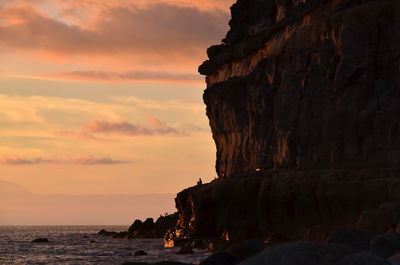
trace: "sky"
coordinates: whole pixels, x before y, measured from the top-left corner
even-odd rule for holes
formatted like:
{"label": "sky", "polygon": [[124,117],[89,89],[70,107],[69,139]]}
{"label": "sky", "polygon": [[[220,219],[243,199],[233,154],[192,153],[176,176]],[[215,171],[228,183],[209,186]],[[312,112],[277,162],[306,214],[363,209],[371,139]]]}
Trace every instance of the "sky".
{"label": "sky", "polygon": [[229,7],[233,4],[233,0],[0,0],[0,106],[0,180],[16,185],[36,195],[61,195],[72,196],[118,194],[175,194],[186,187],[194,185],[200,176],[205,183],[215,177],[215,149],[202,100],[202,94],[205,87],[204,78],[197,73],[197,68],[206,58],[206,49],[211,45],[220,43],[228,30]]}

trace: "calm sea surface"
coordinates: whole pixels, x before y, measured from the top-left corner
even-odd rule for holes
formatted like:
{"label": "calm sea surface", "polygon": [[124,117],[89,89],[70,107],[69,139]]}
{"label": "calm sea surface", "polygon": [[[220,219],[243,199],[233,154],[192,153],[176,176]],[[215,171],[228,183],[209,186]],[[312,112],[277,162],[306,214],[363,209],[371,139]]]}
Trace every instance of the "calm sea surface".
{"label": "calm sea surface", "polygon": [[[98,235],[97,232],[102,229],[110,231],[122,231],[128,228],[124,226],[0,226],[0,264],[113,264],[120,264],[130,261],[144,262],[173,261],[177,261],[198,264],[200,260],[206,258],[208,254],[201,252],[197,252],[193,255],[177,255],[178,248],[163,248],[163,243],[162,239],[137,239],[133,240],[119,239]],[[45,237],[49,239],[50,243],[31,243],[31,241],[40,237]],[[140,250],[144,251],[149,255],[135,257],[134,252]]]}

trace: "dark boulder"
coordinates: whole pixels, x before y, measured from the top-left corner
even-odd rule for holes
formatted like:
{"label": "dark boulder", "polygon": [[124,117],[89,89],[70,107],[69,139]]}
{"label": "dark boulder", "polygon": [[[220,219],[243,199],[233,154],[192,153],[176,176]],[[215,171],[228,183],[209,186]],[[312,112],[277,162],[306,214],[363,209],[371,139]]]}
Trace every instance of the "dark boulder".
{"label": "dark boulder", "polygon": [[265,250],[257,255],[245,260],[238,264],[243,265],[335,265],[339,260],[353,252],[347,246],[335,244],[325,244],[310,242],[298,242],[294,243],[289,243]]}
{"label": "dark boulder", "polygon": [[142,221],[137,219],[136,219],[133,224],[129,227],[128,232],[128,236],[131,238],[135,238],[138,234],[142,225]]}
{"label": "dark boulder", "polygon": [[229,246],[229,242],[225,240],[216,238],[209,241],[207,248],[206,247],[207,252],[215,252],[222,251],[226,250]]}
{"label": "dark boulder", "polygon": [[127,231],[123,231],[121,232],[117,232],[111,237],[116,238],[126,238],[128,237],[128,233]]}
{"label": "dark boulder", "polygon": [[397,254],[392,256],[387,260],[389,261],[391,265],[400,265],[400,253]]}
{"label": "dark boulder", "polygon": [[376,237],[372,239],[370,246],[370,250],[374,252],[378,255],[386,259],[400,252],[400,234],[395,232],[390,232],[383,235],[376,236]]}
{"label": "dark boulder", "polygon": [[121,265],[151,265],[153,264],[142,262],[126,262]]}
{"label": "dark boulder", "polygon": [[240,262],[252,256],[253,256],[266,249],[267,245],[266,243],[260,240],[254,239],[253,240],[249,240],[239,243],[233,245],[225,250],[227,253],[234,257],[235,257],[236,262]]}
{"label": "dark boulder", "polygon": [[336,228],[328,238],[326,242],[328,243],[332,243],[348,245],[354,249],[359,251],[364,250],[369,250],[371,241],[374,240],[372,239],[378,235],[376,233],[366,232],[364,231],[347,228]]}
{"label": "dark boulder", "polygon": [[342,259],[337,265],[390,265],[390,263],[384,259],[378,256],[372,252],[364,251],[366,252],[360,252],[349,255]]}
{"label": "dark boulder", "polygon": [[143,256],[148,254],[144,251],[142,250],[141,250],[137,251],[134,253],[134,256]]}
{"label": "dark boulder", "polygon": [[379,232],[383,233],[389,230],[395,230],[400,223],[400,202],[386,202],[382,204],[377,208],[373,208],[362,212],[360,218],[357,223],[357,227],[364,230],[368,231]]}
{"label": "dark boulder", "polygon": [[207,258],[202,261],[201,261],[199,265],[234,265],[236,262],[236,258],[230,254],[226,252],[218,252],[211,255]]}
{"label": "dark boulder", "polygon": [[153,264],[142,262],[126,262],[121,265],[151,265]]}
{"label": "dark boulder", "polygon": [[119,234],[116,232],[112,231],[108,231],[104,229],[101,230],[97,233],[100,235],[109,236],[113,236]]}
{"label": "dark boulder", "polygon": [[148,218],[143,222],[139,220],[135,220],[133,224],[129,227],[127,234],[128,239],[129,238],[153,238],[157,237],[155,228],[155,224],[153,218]]}
{"label": "dark boulder", "polygon": [[175,230],[178,218],[178,214],[176,213],[168,215],[162,216],[161,216],[158,218],[155,224],[156,236],[159,237],[163,237],[166,233],[168,231],[173,231]]}
{"label": "dark boulder", "polygon": [[193,265],[191,264],[178,262],[172,261],[163,261],[154,263],[136,262],[128,262],[121,264],[124,265]]}
{"label": "dark boulder", "polygon": [[176,253],[181,255],[184,254],[194,254],[193,249],[191,246],[182,246],[178,252]]}
{"label": "dark boulder", "polygon": [[49,242],[48,238],[38,238],[31,241],[33,243],[49,243]]}

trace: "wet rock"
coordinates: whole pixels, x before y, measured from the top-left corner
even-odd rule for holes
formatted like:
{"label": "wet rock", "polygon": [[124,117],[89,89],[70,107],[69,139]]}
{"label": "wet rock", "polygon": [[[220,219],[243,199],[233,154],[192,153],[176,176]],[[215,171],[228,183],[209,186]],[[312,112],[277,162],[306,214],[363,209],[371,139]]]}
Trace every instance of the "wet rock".
{"label": "wet rock", "polygon": [[150,263],[142,262],[124,262],[126,263],[122,263],[122,265],[152,265]]}
{"label": "wet rock", "polygon": [[129,228],[127,232],[127,237],[130,238],[153,238],[157,237],[156,230],[156,226],[154,222],[153,218],[148,218],[143,222],[139,220],[135,220],[134,222]]}
{"label": "wet rock", "polygon": [[111,237],[116,238],[126,238],[128,237],[128,233],[127,231],[123,231],[121,232],[117,232]]}
{"label": "wet rock", "polygon": [[391,265],[400,265],[400,253],[397,254],[392,256],[387,260],[389,261]]}
{"label": "wet rock", "polygon": [[134,256],[143,256],[148,254],[144,251],[142,250],[141,250],[137,251],[134,253]]}
{"label": "wet rock", "polygon": [[370,246],[370,250],[374,252],[378,255],[386,259],[400,252],[400,234],[399,234],[395,232],[390,232],[383,235],[376,236],[376,237],[372,239]]}
{"label": "wet rock", "polygon": [[176,213],[168,215],[162,216],[161,216],[158,218],[155,224],[155,228],[157,237],[163,237],[167,231],[171,231],[175,230],[178,218],[178,214]]}
{"label": "wet rock", "polygon": [[336,230],[336,227],[333,226],[328,224],[320,224],[318,225],[314,225],[307,229],[305,240],[311,242],[318,242],[322,243],[327,241],[332,232]]}
{"label": "wet rock", "polygon": [[229,245],[229,244],[230,243],[225,240],[220,239],[216,238],[217,239],[210,240],[206,249],[208,253],[209,252],[216,252],[225,250]]}
{"label": "wet rock", "polygon": [[89,238],[89,236],[85,235],[84,235],[80,238],[85,239]]}
{"label": "wet rock", "polygon": [[48,238],[38,238],[31,241],[33,243],[49,243],[49,242]]}
{"label": "wet rock", "polygon": [[398,224],[400,224],[400,202],[386,202],[382,204],[377,208],[373,208],[362,212],[360,218],[357,223],[357,227],[364,230],[368,231],[379,232],[385,232],[389,230],[395,230]]}
{"label": "wet rock", "polygon": [[192,247],[190,246],[182,246],[178,252],[176,253],[179,254],[194,254],[193,251]]}
{"label": "wet rock", "polygon": [[390,263],[384,259],[378,256],[372,252],[364,251],[366,252],[360,252],[347,256],[340,261],[337,265],[390,265]]}
{"label": "wet rock", "polygon": [[245,260],[238,264],[243,265],[314,265],[333,265],[344,257],[350,254],[351,250],[346,246],[335,244],[325,244],[310,242],[298,242],[294,243],[290,243],[275,247],[274,248],[265,250],[257,255]]}
{"label": "wet rock", "polygon": [[220,251],[222,252],[218,252],[211,255],[207,258],[202,261],[201,261],[199,265],[232,265],[236,263],[236,258],[230,254],[226,252]]}
{"label": "wet rock", "polygon": [[196,249],[206,249],[207,247],[206,241],[202,239],[194,239],[192,242],[192,247]]}
{"label": "wet rock", "polygon": [[117,232],[112,231],[108,231],[104,229],[101,230],[97,233],[100,235],[109,236],[113,236],[117,234]]}
{"label": "wet rock", "polygon": [[160,261],[162,262],[157,262],[152,265],[191,265],[193,264],[184,263],[176,261]]}
{"label": "wet rock", "polygon": [[128,232],[128,236],[131,238],[135,238],[138,234],[142,225],[142,221],[137,219],[136,219],[133,224],[129,227]]}
{"label": "wet rock", "polygon": [[226,249],[226,252],[232,256],[235,257],[236,262],[239,262],[244,260],[259,253],[260,252],[266,249],[267,245],[266,243],[260,240],[254,239],[253,240],[249,240],[239,243],[235,244],[230,247]]}
{"label": "wet rock", "polygon": [[328,243],[332,243],[348,245],[355,249],[360,251],[363,250],[369,250],[371,242],[377,235],[376,233],[372,233],[348,228],[336,228],[328,238],[326,242]]}

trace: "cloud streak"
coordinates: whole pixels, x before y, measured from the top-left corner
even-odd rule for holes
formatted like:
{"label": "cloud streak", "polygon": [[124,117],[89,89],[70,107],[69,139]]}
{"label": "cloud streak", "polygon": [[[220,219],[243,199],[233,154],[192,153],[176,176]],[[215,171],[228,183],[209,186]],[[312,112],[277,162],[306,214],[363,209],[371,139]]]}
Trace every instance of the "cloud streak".
{"label": "cloud streak", "polygon": [[88,124],[81,129],[85,132],[107,134],[111,134],[131,136],[142,135],[176,135],[180,133],[174,128],[168,126],[155,117],[153,116],[147,115],[147,118],[152,128],[133,124],[126,121],[120,122],[112,122],[97,120],[92,121]]}
{"label": "cloud streak", "polygon": [[55,159],[37,158],[6,158],[0,159],[0,164],[5,165],[20,166],[29,165],[52,164],[64,164],[81,165],[85,166],[86,165],[109,165],[126,164],[132,162],[125,160],[117,160],[107,157],[97,158],[90,155],[74,158]]}
{"label": "cloud streak", "polygon": [[68,138],[90,141],[104,141],[110,139],[104,138],[100,138],[96,135],[127,136],[152,136],[175,135],[183,135],[184,133],[177,130],[167,125],[152,115],[146,114],[145,117],[147,119],[149,126],[137,125],[126,121],[116,122],[112,122],[100,120],[93,120],[87,124],[81,127],[80,131],[60,131],[55,133],[55,137]]}
{"label": "cloud streak", "polygon": [[149,81],[147,80],[156,81],[173,81],[196,82],[202,82],[204,78],[197,74],[181,73],[162,72],[148,71],[144,71],[136,70],[134,71],[120,72],[98,71],[76,71],[55,73],[51,73],[43,76],[46,78],[47,77],[59,79],[63,79],[83,81],[118,81]]}
{"label": "cloud streak", "polygon": [[0,43],[9,47],[26,50],[42,50],[48,52],[70,56],[78,54],[88,55],[93,54],[120,54],[133,53],[137,55],[143,54],[154,55],[167,55],[171,58],[178,55],[190,56],[201,51],[216,39],[223,37],[226,26],[227,14],[218,10],[210,10],[206,11],[191,7],[173,5],[166,3],[159,3],[141,7],[131,5],[126,7],[114,7],[101,11],[94,20],[93,25],[89,28],[78,25],[69,25],[40,12],[29,6],[11,7],[0,10],[1,25],[0,23]]}

